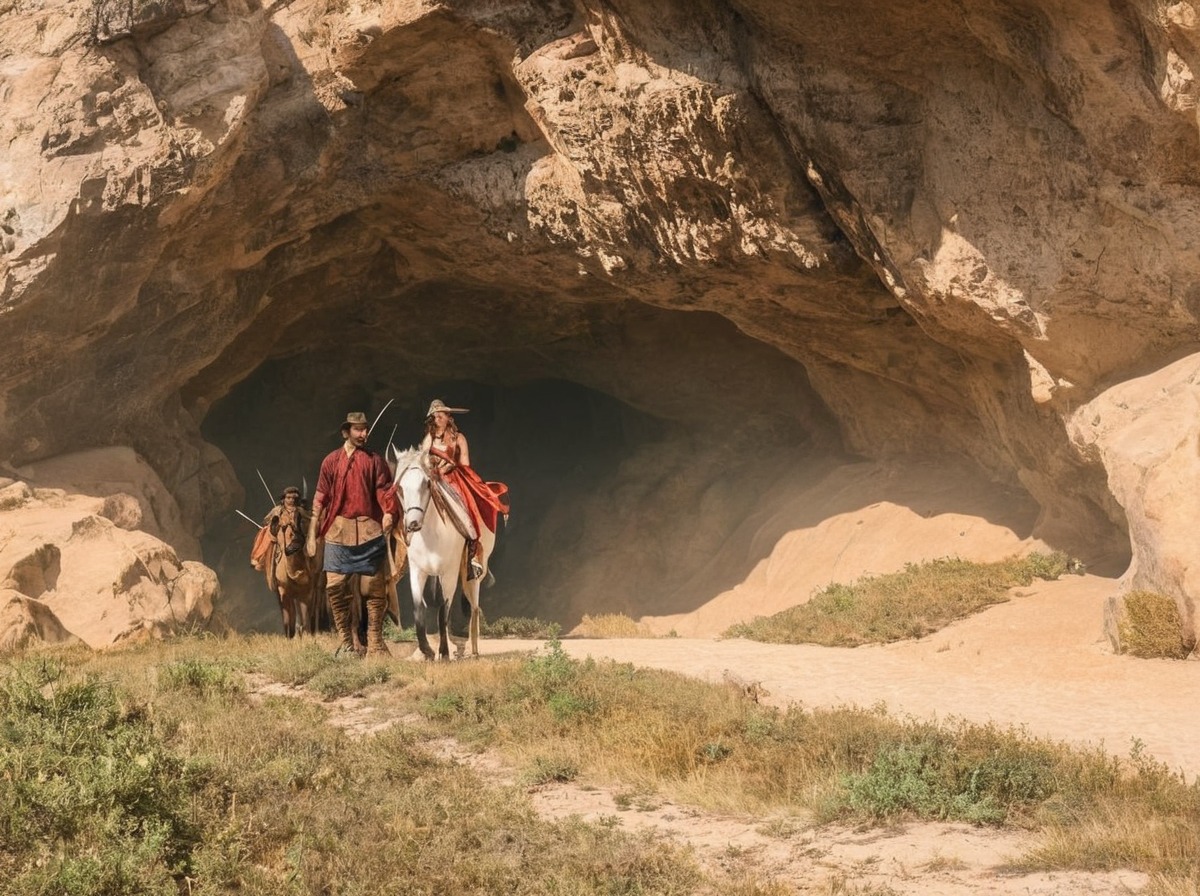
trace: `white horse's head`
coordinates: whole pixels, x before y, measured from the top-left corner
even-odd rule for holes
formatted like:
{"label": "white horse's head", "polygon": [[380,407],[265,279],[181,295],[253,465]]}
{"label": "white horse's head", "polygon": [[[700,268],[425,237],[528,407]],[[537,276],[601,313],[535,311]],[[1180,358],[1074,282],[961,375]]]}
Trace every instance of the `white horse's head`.
{"label": "white horse's head", "polygon": [[418,531],[422,528],[430,497],[430,483],[427,468],[427,454],[416,448],[411,448],[403,453],[393,449],[396,463],[395,485],[402,509],[403,531],[407,534]]}

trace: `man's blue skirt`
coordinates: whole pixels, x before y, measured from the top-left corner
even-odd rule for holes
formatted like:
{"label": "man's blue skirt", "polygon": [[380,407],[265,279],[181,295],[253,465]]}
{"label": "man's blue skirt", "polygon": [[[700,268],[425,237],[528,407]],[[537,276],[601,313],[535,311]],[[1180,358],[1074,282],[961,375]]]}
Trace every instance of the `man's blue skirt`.
{"label": "man's blue skirt", "polygon": [[386,555],[386,539],[381,535],[359,545],[339,545],[326,543],[324,549],[324,571],[346,574],[359,574],[376,575]]}

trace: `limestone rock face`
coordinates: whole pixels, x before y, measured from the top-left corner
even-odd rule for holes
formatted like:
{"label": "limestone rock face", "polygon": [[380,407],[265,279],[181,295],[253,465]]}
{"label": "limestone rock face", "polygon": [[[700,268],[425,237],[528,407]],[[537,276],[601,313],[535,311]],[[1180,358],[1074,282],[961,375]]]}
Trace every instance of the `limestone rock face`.
{"label": "limestone rock face", "polygon": [[1070,421],[1071,436],[1080,449],[1098,454],[1108,473],[1111,492],[1129,516],[1132,561],[1124,577],[1129,588],[1156,591],[1176,598],[1185,627],[1184,640],[1196,644],[1196,603],[1200,590],[1200,566],[1196,561],[1196,528],[1200,520],[1200,437],[1196,431],[1200,415],[1200,356],[1190,356],[1144,376],[1132,378],[1110,388],[1076,411]]}
{"label": "limestone rock face", "polygon": [[44,603],[28,598],[18,591],[11,589],[0,589],[0,653],[15,651],[41,644],[70,644],[79,640],[64,628],[62,624]]}
{"label": "limestone rock face", "polygon": [[[158,532],[188,558],[240,554],[230,508],[264,500],[255,471],[269,472],[268,492],[313,477],[347,410],[391,408],[400,443],[416,441],[429,398],[470,403],[483,474],[521,485],[508,559],[518,590],[563,593],[570,572],[550,573],[537,532],[546,523],[572,547],[618,496],[623,512],[685,528],[673,537],[712,553],[783,472],[844,456],[966,458],[1004,488],[1020,488],[1040,509],[1035,535],[1115,574],[1129,566],[1129,581],[1176,596],[1193,627],[1197,563],[1184,547],[1200,512],[1179,487],[1198,428],[1195,380],[1172,379],[1169,415],[1158,394],[1126,385],[1200,352],[1200,137],[1196,119],[1200,23],[1193,3],[951,2],[729,0],[375,0],[371,2],[194,0],[148,3],[48,0],[34,6],[0,3],[0,457],[18,467],[89,448],[126,446],[156,471],[179,516],[114,498],[108,519]],[[645,557],[645,526],[604,542],[612,564]],[[557,597],[562,613],[578,616],[589,598]],[[689,468],[669,482],[667,464]]]}
{"label": "limestone rock face", "polygon": [[[181,559],[173,547],[142,530],[121,528],[103,514],[113,506],[113,498],[92,497],[55,488],[36,488],[23,481],[7,484],[2,491],[7,496],[0,518],[0,649],[22,648],[39,642],[56,643],[78,640],[96,648],[127,640],[200,630],[223,632],[225,624],[218,610],[221,590],[215,572],[199,562]],[[95,465],[116,472],[119,460],[133,455],[117,450],[114,457],[95,451]],[[136,497],[123,494],[125,511],[139,507]],[[126,481],[137,476],[145,461],[131,464]]]}

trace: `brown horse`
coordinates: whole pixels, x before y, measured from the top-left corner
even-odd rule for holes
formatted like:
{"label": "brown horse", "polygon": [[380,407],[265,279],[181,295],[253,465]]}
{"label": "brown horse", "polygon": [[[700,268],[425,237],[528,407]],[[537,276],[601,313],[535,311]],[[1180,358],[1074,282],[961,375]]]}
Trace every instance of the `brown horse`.
{"label": "brown horse", "polygon": [[272,549],[264,570],[268,587],[278,597],[285,637],[292,638],[298,633],[314,634],[317,630],[318,614],[317,600],[319,568],[317,560],[307,557],[304,548],[308,518],[297,509],[289,511],[278,507],[269,515],[267,526],[272,537]]}

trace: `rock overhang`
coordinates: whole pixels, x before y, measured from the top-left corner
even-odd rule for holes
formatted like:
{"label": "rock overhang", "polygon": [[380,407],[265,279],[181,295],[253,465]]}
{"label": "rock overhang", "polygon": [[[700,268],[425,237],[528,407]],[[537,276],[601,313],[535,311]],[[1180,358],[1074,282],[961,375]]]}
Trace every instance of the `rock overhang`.
{"label": "rock overhang", "polygon": [[[210,420],[249,383],[306,381],[325,391],[306,416],[337,418],[343,398],[409,395],[455,383],[512,391],[550,381],[696,435],[734,431],[745,407],[766,418],[767,445],[786,452],[815,445],[878,456],[936,449],[972,456],[994,477],[1029,488],[1059,531],[1117,550],[1126,537],[1123,508],[1111,498],[1102,464],[1066,437],[1066,417],[1108,380],[1194,344],[1195,311],[1182,286],[1194,265],[1153,234],[1182,233],[1195,200],[1178,167],[1196,142],[1145,88],[1168,53],[1190,57],[1179,27],[1113,15],[1084,29],[1040,12],[1019,22],[993,6],[972,10],[969,32],[980,53],[959,50],[935,2],[920,10],[829,7],[802,27],[783,4],[699,7],[559,4],[535,13],[524,4],[382,4],[376,11],[202,3],[99,48],[47,89],[65,109],[74,89],[84,115],[56,118],[44,164],[70,174],[99,146],[119,150],[64,193],[57,225],[41,234],[32,204],[17,196],[11,207],[27,224],[4,261],[10,344],[4,407],[23,426],[5,429],[4,451],[17,462],[90,444],[133,443],[175,488],[194,531],[213,526],[247,481],[203,446]],[[887,15],[909,57],[870,51],[851,19]],[[1169,146],[1138,157],[1131,127],[1162,135]],[[1077,53],[1082,32],[1108,40],[1105,62]],[[40,357],[68,345],[72,363],[38,375]],[[716,339],[705,315],[731,322]]]}

